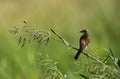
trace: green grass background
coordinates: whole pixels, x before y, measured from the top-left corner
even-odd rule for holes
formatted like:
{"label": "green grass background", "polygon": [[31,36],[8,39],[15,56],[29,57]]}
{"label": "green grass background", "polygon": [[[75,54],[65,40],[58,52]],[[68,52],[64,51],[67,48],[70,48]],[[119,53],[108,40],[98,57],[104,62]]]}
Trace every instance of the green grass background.
{"label": "green grass background", "polygon": [[[89,44],[88,49],[92,54],[94,54],[102,59],[103,56],[106,55],[105,51],[102,49],[106,48],[110,47],[113,51],[116,57],[120,58],[120,40],[120,7],[120,1],[118,0],[0,0],[0,79],[37,79],[39,78],[39,74],[37,71],[35,61],[34,52],[40,51],[44,53],[44,52],[48,54],[51,59],[58,62],[58,67],[63,74],[67,74],[71,72],[77,71],[79,68],[79,71],[81,67],[74,64],[73,65],[74,60],[73,58],[76,52],[76,51],[65,46],[54,40],[51,40],[46,48],[41,49],[32,44],[27,45],[23,48],[20,47],[17,42],[17,38],[8,32],[9,29],[16,25],[17,26],[22,26],[23,22],[21,21],[25,20],[27,21],[30,27],[34,26],[39,29],[49,31],[49,28],[52,28],[60,34],[69,42],[75,47],[79,47],[79,38],[81,34],[78,32],[82,29],[88,29],[90,34],[91,39],[91,43]],[[84,63],[85,56],[81,55],[80,61]]]}

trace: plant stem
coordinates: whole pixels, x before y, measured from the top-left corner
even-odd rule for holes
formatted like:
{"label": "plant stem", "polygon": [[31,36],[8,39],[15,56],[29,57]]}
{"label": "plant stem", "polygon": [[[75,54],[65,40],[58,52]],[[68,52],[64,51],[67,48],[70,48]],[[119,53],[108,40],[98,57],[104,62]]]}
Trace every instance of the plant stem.
{"label": "plant stem", "polygon": [[109,48],[109,52],[112,54],[110,56],[111,58],[118,70],[120,73],[120,69],[117,63],[119,61],[116,61],[116,59],[114,55],[113,54],[112,50]]}

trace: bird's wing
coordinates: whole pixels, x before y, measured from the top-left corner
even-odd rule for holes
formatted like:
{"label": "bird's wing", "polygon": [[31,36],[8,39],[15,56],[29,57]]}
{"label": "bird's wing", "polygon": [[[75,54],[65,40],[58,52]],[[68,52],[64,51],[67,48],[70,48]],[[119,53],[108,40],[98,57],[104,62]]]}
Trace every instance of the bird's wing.
{"label": "bird's wing", "polygon": [[83,39],[81,39],[80,44],[80,48],[83,49],[86,47],[86,41]]}

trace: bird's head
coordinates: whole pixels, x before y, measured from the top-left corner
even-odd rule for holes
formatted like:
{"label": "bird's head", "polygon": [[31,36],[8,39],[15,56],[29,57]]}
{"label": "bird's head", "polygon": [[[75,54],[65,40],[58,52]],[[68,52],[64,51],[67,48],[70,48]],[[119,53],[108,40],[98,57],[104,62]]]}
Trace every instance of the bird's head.
{"label": "bird's head", "polygon": [[84,34],[87,33],[87,30],[84,29],[79,32]]}

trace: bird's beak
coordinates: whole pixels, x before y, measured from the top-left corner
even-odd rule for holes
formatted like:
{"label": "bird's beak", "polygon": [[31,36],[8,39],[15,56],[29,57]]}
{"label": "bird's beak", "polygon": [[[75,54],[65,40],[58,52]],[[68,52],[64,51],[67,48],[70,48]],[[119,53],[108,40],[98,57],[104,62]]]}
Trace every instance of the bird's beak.
{"label": "bird's beak", "polygon": [[80,31],[81,34],[83,31]]}

